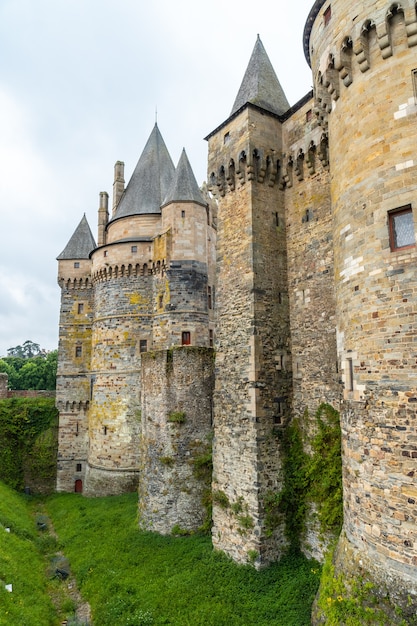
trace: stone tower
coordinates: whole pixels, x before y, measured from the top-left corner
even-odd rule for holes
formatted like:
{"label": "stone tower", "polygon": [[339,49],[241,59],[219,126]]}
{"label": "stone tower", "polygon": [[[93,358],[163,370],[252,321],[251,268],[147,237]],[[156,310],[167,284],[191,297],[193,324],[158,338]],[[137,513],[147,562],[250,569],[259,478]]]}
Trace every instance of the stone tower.
{"label": "stone tower", "polygon": [[91,277],[91,265],[90,252],[96,245],[85,215],[63,251],[58,257],[58,283],[61,289],[61,297],[56,402],[60,415],[59,427],[57,489],[63,491],[81,490],[85,476],[86,460],[88,448],[88,423],[87,418],[91,393],[90,389],[91,343],[93,312],[93,285]]}
{"label": "stone tower", "polygon": [[310,13],[305,30],[305,52],[313,71],[316,114],[329,140],[334,245],[336,313],[338,355],[344,387],[342,414],[344,485],[344,536],[339,546],[338,568],[357,571],[361,566],[368,570],[381,589],[387,588],[391,597],[406,604],[407,595],[417,596],[416,483],[415,476],[417,452],[416,305],[417,290],[415,232],[417,217],[417,158],[415,142],[417,119],[416,93],[417,43],[416,5],[414,1],[366,0],[359,2],[317,0]]}
{"label": "stone tower", "polygon": [[214,401],[213,494],[213,543],[240,562],[254,559],[257,566],[278,558],[284,546],[283,521],[268,528],[265,519],[266,502],[280,489],[282,481],[279,435],[288,411],[291,392],[291,361],[289,351],[289,322],[284,203],[283,191],[279,186],[280,159],[282,152],[282,115],[289,106],[262,44],[258,38],[237,97],[229,118],[208,137],[209,147],[208,173],[210,189],[218,200],[217,311],[216,377]]}

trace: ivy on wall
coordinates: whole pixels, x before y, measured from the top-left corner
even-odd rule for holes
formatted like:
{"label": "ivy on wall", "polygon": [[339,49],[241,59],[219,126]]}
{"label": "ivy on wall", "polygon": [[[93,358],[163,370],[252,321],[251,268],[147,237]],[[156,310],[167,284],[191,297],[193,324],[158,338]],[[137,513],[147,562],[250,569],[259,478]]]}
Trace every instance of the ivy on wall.
{"label": "ivy on wall", "polygon": [[29,482],[31,486],[35,483],[42,485],[42,489],[53,488],[56,474],[57,433],[58,415],[53,398],[8,398],[0,401],[0,477],[6,484],[15,489],[22,490]]}
{"label": "ivy on wall", "polygon": [[[314,417],[314,430],[316,434],[307,442],[299,422],[295,419],[287,428],[282,435],[284,486],[280,494],[272,494],[265,500],[266,522],[272,524],[280,512],[286,516],[286,532],[292,546],[298,548],[306,527],[307,513],[311,504],[315,504],[322,535],[329,533],[336,535],[340,532],[343,520],[342,468],[341,449],[341,433],[339,413],[329,404],[321,404]],[[306,412],[303,422],[307,422],[308,416]]]}

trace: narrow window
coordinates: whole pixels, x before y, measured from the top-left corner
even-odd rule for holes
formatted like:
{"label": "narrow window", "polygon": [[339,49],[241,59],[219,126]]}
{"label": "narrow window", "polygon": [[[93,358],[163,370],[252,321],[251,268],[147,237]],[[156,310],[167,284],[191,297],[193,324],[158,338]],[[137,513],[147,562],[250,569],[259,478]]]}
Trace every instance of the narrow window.
{"label": "narrow window", "polygon": [[78,303],[78,314],[81,314],[83,312],[84,308],[84,304],[82,303]]}
{"label": "narrow window", "polygon": [[131,251],[132,253],[136,253],[137,251],[137,245],[132,245],[131,247]]}
{"label": "narrow window", "polygon": [[140,352],[142,353],[147,352],[147,340],[140,340]]}
{"label": "narrow window", "polygon": [[230,139],[230,134],[228,131],[224,136],[224,144],[225,144],[229,143]]}
{"label": "narrow window", "polygon": [[82,470],[82,465],[81,463],[77,463],[76,466],[76,470],[77,472],[81,472]]}
{"label": "narrow window", "polygon": [[107,435],[107,426],[104,426],[103,429],[103,434],[106,435]]}
{"label": "narrow window", "polygon": [[275,212],[275,216],[274,214],[275,220],[275,226],[278,227],[280,226],[280,224],[278,212]]}
{"label": "narrow window", "polygon": [[182,345],[190,345],[191,343],[191,335],[189,331],[183,331],[182,334]]}
{"label": "narrow window", "polygon": [[278,294],[278,303],[281,304],[282,304],[282,294],[280,291]]}
{"label": "narrow window", "polygon": [[159,295],[158,298],[158,307],[161,308],[163,307],[163,295]]}
{"label": "narrow window", "polygon": [[74,268],[78,268],[80,267],[80,263],[78,262],[74,262]]}
{"label": "narrow window", "polygon": [[82,355],[82,346],[76,346],[75,351],[75,356],[76,358],[80,358]]}
{"label": "narrow window", "polygon": [[413,246],[415,245],[415,235],[413,217],[411,205],[408,205],[395,210],[388,213],[390,247],[392,251]]}
{"label": "narrow window", "polygon": [[212,291],[211,286],[207,286],[207,303],[208,309],[212,309]]}
{"label": "narrow window", "polygon": [[209,347],[211,347],[211,349],[214,345],[214,334],[212,329],[210,329],[209,332]]}
{"label": "narrow window", "polygon": [[412,69],[411,73],[412,75],[412,79],[414,95],[417,103],[417,68],[413,69]]}
{"label": "narrow window", "polygon": [[185,218],[185,210],[182,210],[181,213],[181,217],[184,218]]}
{"label": "narrow window", "polygon": [[312,119],[312,109],[309,109],[306,113],[306,122],[310,122]]}
{"label": "narrow window", "polygon": [[326,10],[325,10],[323,15],[324,21],[324,26],[327,26],[329,23],[331,19],[332,14],[331,11],[331,5],[329,5]]}
{"label": "narrow window", "polygon": [[353,391],[354,388],[353,383],[353,359],[351,358],[347,358],[346,361],[346,387],[347,391]]}
{"label": "narrow window", "polygon": [[107,252],[109,251],[105,250],[103,253],[103,256],[106,257],[107,257]]}

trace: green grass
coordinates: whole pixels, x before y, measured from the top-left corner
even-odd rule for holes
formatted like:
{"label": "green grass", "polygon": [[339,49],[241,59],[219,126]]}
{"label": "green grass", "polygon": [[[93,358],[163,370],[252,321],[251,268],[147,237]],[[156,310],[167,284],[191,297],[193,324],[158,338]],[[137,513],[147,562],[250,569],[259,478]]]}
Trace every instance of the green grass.
{"label": "green grass", "polygon": [[[29,512],[26,499],[0,483],[0,626],[51,626],[58,623],[55,611],[47,591],[47,580],[45,576],[45,562],[37,547],[37,533],[35,523]],[[4,588],[6,584],[12,584],[13,589],[11,593]],[[10,528],[10,532],[6,532],[5,528]]]}
{"label": "green grass", "polygon": [[140,532],[137,526],[137,499],[135,494],[108,498],[87,499],[75,494],[58,494],[47,499],[47,508],[59,537],[62,550],[70,562],[83,595],[91,604],[94,622],[100,626],[157,625],[165,624],[183,626],[251,626],[301,626],[310,624],[311,605],[319,583],[319,568],[299,555],[290,555],[277,564],[259,572],[248,566],[238,566],[220,553],[213,551],[210,538],[206,536],[176,537],[163,537],[156,534]]}

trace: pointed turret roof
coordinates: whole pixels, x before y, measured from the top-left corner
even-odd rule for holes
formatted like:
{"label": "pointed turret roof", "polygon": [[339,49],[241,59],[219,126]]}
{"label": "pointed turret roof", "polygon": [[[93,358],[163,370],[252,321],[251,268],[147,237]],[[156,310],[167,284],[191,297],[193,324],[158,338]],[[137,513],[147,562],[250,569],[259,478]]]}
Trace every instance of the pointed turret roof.
{"label": "pointed turret roof", "polygon": [[247,103],[251,103],[275,114],[282,115],[288,110],[290,106],[285,95],[263,45],[258,34],[257,40],[232,110],[231,115],[232,115]]}
{"label": "pointed turret roof", "polygon": [[160,213],[160,207],[174,176],[175,167],[156,123],[153,129],[129,182],[120,201],[113,219],[131,215]]}
{"label": "pointed turret roof", "polygon": [[96,248],[96,244],[87,220],[85,214],[84,215],[66,246],[57,258],[57,260],[78,259],[88,259],[91,252]]}
{"label": "pointed turret roof", "polygon": [[166,205],[172,202],[194,202],[206,206],[206,203],[200,190],[188,159],[185,149],[183,149],[176,169],[174,178],[165,198],[162,205]]}

